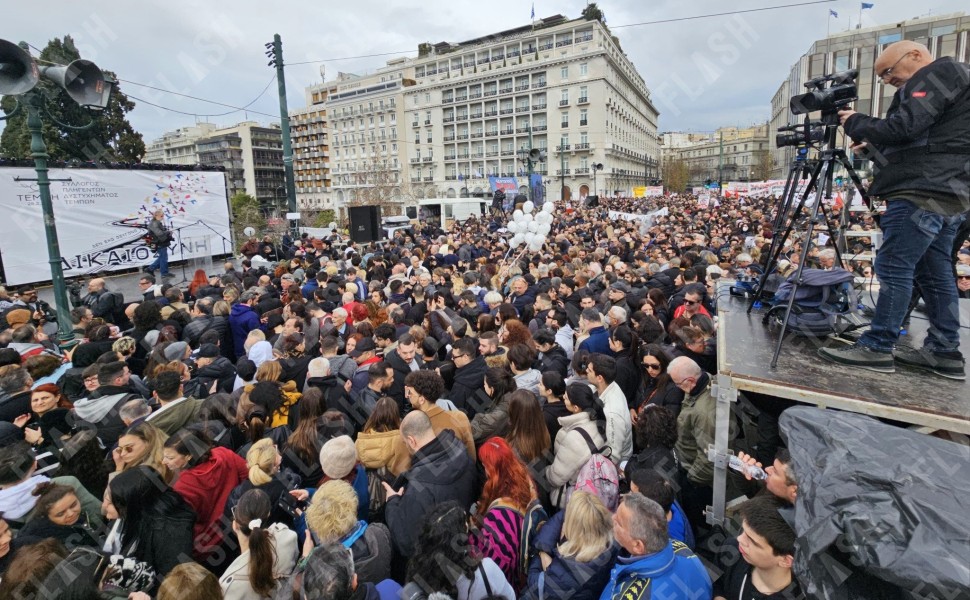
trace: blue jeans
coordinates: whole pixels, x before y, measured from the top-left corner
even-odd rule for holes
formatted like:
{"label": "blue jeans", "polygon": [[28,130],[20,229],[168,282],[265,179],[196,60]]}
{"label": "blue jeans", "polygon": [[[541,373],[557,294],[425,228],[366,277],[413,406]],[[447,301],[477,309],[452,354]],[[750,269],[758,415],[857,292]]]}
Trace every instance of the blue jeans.
{"label": "blue jeans", "polygon": [[948,217],[919,208],[907,200],[890,200],[880,223],[884,238],[875,261],[875,270],[880,286],[876,309],[870,330],[860,337],[859,344],[880,352],[891,352],[899,336],[899,331],[909,306],[914,280],[919,284],[927,309],[930,325],[924,346],[928,351],[937,352],[957,351],[959,344],[959,325],[958,296],[953,272],[951,253],[956,230],[964,215]]}
{"label": "blue jeans", "polygon": [[161,276],[165,276],[169,274],[168,263],[168,247],[159,247],[156,259],[149,265],[149,269],[153,271],[155,270],[159,270]]}

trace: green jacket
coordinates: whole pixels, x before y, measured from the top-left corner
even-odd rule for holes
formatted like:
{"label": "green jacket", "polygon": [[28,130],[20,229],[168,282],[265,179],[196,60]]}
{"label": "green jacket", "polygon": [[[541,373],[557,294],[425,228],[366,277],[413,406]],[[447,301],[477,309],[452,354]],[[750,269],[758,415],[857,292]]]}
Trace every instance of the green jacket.
{"label": "green jacket", "polygon": [[[678,419],[678,439],[674,449],[691,482],[700,485],[709,486],[713,485],[713,464],[707,457],[708,446],[714,444],[716,425],[716,400],[711,392],[711,377],[705,373],[691,394],[685,395]],[[738,431],[732,414],[729,418],[729,447],[731,447]]]}
{"label": "green jacket", "polygon": [[191,423],[195,420],[204,400],[188,397],[170,406],[148,416],[146,420],[163,431],[170,436],[180,429]]}

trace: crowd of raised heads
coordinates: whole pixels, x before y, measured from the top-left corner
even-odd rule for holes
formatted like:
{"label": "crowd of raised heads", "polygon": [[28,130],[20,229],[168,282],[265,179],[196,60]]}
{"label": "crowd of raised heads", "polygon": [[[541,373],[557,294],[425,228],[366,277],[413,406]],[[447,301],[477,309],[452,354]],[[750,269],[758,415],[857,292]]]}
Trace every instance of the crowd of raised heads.
{"label": "crowd of raised heads", "polygon": [[[751,397],[730,428],[730,448],[767,473],[762,482],[731,474],[728,497],[751,496],[725,528],[709,528],[703,510],[712,503],[714,466],[706,455],[716,427],[710,375],[717,372],[717,279],[756,274],[771,239],[776,199],[727,199],[703,209],[694,196],[603,200],[599,208],[561,203],[540,249],[508,244],[511,212],[483,215],[443,229],[425,221],[381,244],[358,244],[334,238],[256,238],[216,273],[197,272],[188,286],[160,285],[147,273],[139,281],[140,295],[119,300],[108,280],[94,279],[71,312],[75,341],[62,347],[48,339],[53,312],[27,288],[3,295],[0,338],[0,598],[363,598],[428,597],[474,600],[496,597],[588,600],[622,598],[798,597],[790,511],[799,487],[787,452],[772,426],[778,409],[771,399]],[[790,262],[799,253],[797,238],[785,252]],[[662,208],[667,216],[630,218]]]}

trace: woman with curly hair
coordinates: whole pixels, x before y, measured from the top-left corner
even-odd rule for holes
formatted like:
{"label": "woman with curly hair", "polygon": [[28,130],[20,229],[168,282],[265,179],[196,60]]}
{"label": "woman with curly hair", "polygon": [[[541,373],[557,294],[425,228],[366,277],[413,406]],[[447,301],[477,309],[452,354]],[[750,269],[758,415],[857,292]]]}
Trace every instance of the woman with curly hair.
{"label": "woman with curly hair", "polygon": [[641,469],[654,469],[672,478],[677,474],[679,464],[673,451],[678,435],[677,417],[665,407],[655,404],[647,404],[641,410],[634,429],[635,444],[639,451],[627,464],[625,469],[626,479],[630,480],[632,473]]}
{"label": "woman with curly hair", "polygon": [[484,557],[469,543],[469,525],[466,511],[455,500],[438,505],[427,514],[407,568],[406,583],[416,583],[426,595],[438,592],[456,600],[483,600],[488,597],[516,598],[515,591],[506,578],[500,567],[489,557]]}
{"label": "woman with curly hair", "polygon": [[507,348],[511,348],[515,344],[520,343],[528,346],[531,351],[537,352],[534,340],[530,331],[527,326],[516,318],[512,318],[503,321],[499,336],[500,343]]}
{"label": "woman with curly hair", "polygon": [[531,503],[537,499],[536,488],[525,465],[519,460],[504,439],[493,436],[478,448],[478,458],[484,468],[486,479],[478,504],[478,530],[472,537],[471,543],[485,556],[491,558],[502,570],[506,578],[517,590],[524,584],[524,575],[519,560],[519,549],[524,517]]}

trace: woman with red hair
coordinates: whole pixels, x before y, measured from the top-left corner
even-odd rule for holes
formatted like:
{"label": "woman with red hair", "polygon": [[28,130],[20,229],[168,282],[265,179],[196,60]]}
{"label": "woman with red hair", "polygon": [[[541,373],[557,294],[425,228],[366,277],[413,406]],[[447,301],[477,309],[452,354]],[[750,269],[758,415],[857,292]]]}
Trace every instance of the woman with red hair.
{"label": "woman with red hair", "polygon": [[37,386],[31,392],[31,412],[28,420],[25,415],[14,421],[15,425],[34,431],[29,433],[25,430],[25,435],[30,443],[46,450],[56,450],[57,444],[63,436],[70,435],[72,428],[66,419],[72,405],[57,385],[48,383]]}
{"label": "woman with red hair", "polygon": [[481,551],[482,555],[491,558],[501,568],[509,582],[518,590],[522,589],[525,575],[519,562],[519,550],[524,517],[530,505],[537,497],[536,489],[526,467],[517,457],[505,440],[499,437],[490,437],[478,450],[478,458],[484,468],[486,479],[477,507],[478,530],[472,537],[471,543]]}
{"label": "woman with red hair", "polygon": [[354,303],[350,311],[353,323],[354,324],[367,320],[369,316],[369,313],[366,305],[362,303]]}
{"label": "woman with red hair", "polygon": [[193,278],[188,286],[189,297],[190,295],[195,300],[197,291],[201,288],[208,286],[208,277],[204,269],[197,269],[194,274]]}
{"label": "woman with red hair", "polygon": [[516,343],[520,343],[524,344],[530,348],[530,350],[536,351],[536,347],[530,331],[527,326],[517,319],[507,319],[502,325],[499,335],[499,339],[502,346],[509,348]]}

